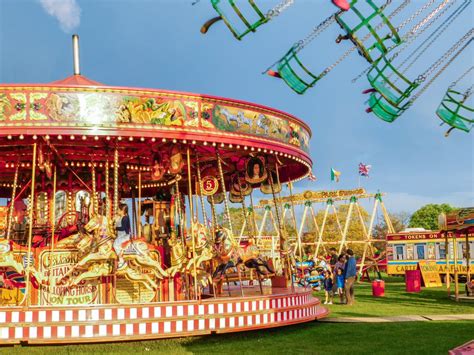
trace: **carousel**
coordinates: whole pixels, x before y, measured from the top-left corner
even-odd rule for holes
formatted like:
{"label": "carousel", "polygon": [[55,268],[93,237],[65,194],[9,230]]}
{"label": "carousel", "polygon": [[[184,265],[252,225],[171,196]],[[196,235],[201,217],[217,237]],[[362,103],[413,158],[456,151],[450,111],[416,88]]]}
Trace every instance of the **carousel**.
{"label": "carousel", "polygon": [[[66,79],[46,84],[0,84],[0,197],[3,202],[0,212],[0,343],[64,343],[150,339],[259,329],[312,321],[328,314],[308,289],[293,285],[294,259],[289,235],[282,224],[282,206],[278,201],[282,184],[299,180],[310,175],[312,163],[309,154],[310,129],[305,123],[286,113],[256,104],[205,95],[149,89],[107,86],[80,75],[78,36],[73,36],[74,74]],[[257,189],[274,200],[278,234],[270,257],[258,247],[253,195]],[[229,207],[239,205],[245,222],[240,231],[234,227]]]}

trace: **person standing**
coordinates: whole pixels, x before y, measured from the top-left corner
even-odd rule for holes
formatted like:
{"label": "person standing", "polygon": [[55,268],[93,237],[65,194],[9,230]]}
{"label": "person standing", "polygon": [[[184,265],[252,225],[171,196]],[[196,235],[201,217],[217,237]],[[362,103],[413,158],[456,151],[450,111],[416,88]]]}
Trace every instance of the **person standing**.
{"label": "person standing", "polygon": [[344,298],[344,278],[343,271],[344,269],[339,268],[338,270],[337,268],[335,279],[336,290],[336,294],[339,295],[340,300],[340,304],[343,304]]}
{"label": "person standing", "polygon": [[114,240],[113,247],[117,255],[118,259],[118,270],[125,266],[125,262],[123,258],[123,249],[122,244],[130,239],[130,219],[128,213],[128,206],[125,204],[120,204],[115,226],[116,227],[117,235],[116,239]]}
{"label": "person standing", "polygon": [[344,270],[344,276],[345,284],[344,282],[346,301],[347,305],[353,305],[354,299],[354,284],[356,276],[357,271],[356,270],[356,261],[354,257],[354,252],[349,248],[346,252],[348,258]]}
{"label": "person standing", "polygon": [[333,304],[333,281],[331,271],[327,270],[326,269],[323,284],[324,284],[325,296],[325,300],[324,304]]}

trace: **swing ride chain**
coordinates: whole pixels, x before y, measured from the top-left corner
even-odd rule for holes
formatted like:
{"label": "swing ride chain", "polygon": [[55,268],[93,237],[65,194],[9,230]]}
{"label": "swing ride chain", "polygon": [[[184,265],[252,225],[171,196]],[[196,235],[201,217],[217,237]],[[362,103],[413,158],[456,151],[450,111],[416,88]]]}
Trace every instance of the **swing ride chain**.
{"label": "swing ride chain", "polygon": [[[414,81],[419,84],[425,81],[427,77],[431,75],[443,62],[453,54],[462,43],[470,37],[471,37],[466,45],[464,45],[463,49],[473,40],[472,36],[474,32],[474,28],[472,28],[460,39],[441,57],[431,66],[422,74]],[[456,55],[460,54],[458,52]]]}
{"label": "swing ride chain", "polygon": [[[454,2],[452,2],[440,12],[437,11],[437,13],[435,17],[427,26],[423,26],[419,32],[414,30],[417,25],[402,38],[402,42],[404,42],[404,44],[397,52],[393,54],[389,60],[391,62],[397,58],[400,54],[408,48],[410,44],[422,34],[445,13]],[[451,14],[450,17],[452,17],[452,21],[449,22],[448,26],[459,16],[470,3],[470,0],[465,0],[464,7],[459,12]],[[360,78],[364,76],[369,72],[373,65],[369,65],[366,69],[357,76],[350,81],[353,83],[357,82]],[[409,60],[410,56],[409,56],[400,64],[400,68]],[[420,8],[417,12],[421,12],[432,3],[427,3],[424,8]],[[449,19],[449,18],[438,27],[434,32],[437,32]],[[392,47],[388,48],[387,52],[389,52],[399,45],[393,45]],[[426,41],[425,40],[412,54],[416,52]],[[397,29],[397,30],[405,26],[407,24],[401,24]]]}
{"label": "swing ride chain", "polygon": [[272,9],[267,12],[266,17],[269,21],[270,20],[280,15],[281,13],[282,12],[292,5],[293,5],[294,1],[295,0],[285,0],[279,4]]}
{"label": "swing ride chain", "polygon": [[[411,56],[415,53],[426,44],[426,47],[419,52],[418,54],[408,65],[402,72],[402,74],[406,73],[415,63],[430,47],[439,37],[443,33],[445,32],[447,28],[451,25],[467,6],[465,6],[459,11],[454,13],[443,22],[433,33],[434,34],[439,31],[434,38],[429,41],[430,37],[426,38],[413,52],[413,53],[406,58],[398,67],[401,68],[410,60]],[[449,9],[449,8],[454,2],[450,3],[443,11],[438,14],[440,16]],[[419,33],[420,34],[430,26],[428,25],[422,29]],[[437,20],[437,18],[430,23],[431,24]],[[396,58],[391,58],[392,60]]]}
{"label": "swing ride chain", "polygon": [[[444,71],[463,51],[472,41],[474,39],[471,37],[468,42],[463,45],[445,64],[431,79],[419,92],[417,92],[409,102],[408,107],[409,107],[417,100]],[[459,42],[448,51],[450,56],[458,46],[467,38],[474,32],[472,28]],[[446,59],[446,55],[441,58]],[[436,67],[439,66],[440,62]],[[423,78],[426,79],[426,77]]]}
{"label": "swing ride chain", "polygon": [[[412,21],[435,2],[435,0],[430,0],[424,5],[420,8],[413,14],[398,26],[396,29],[398,31],[406,26],[406,25]],[[412,29],[409,33],[413,32],[414,28],[418,26],[421,22],[413,28]],[[445,0],[445,2],[447,1],[451,1],[449,0]]]}
{"label": "swing ride chain", "polygon": [[[302,50],[306,45],[317,37],[321,33],[325,30],[335,21],[336,15],[342,13],[342,11],[331,15],[318,25],[313,30],[306,38],[295,43],[292,47],[295,49],[296,53]],[[267,68],[262,74],[266,74],[268,72],[279,63],[281,59],[279,59]]]}
{"label": "swing ride chain", "polygon": [[[358,46],[354,46],[349,49],[340,57],[332,64],[324,69],[318,77],[321,79],[329,73],[338,65],[348,57]],[[390,19],[398,14],[411,0],[406,0],[387,17]],[[379,8],[381,13],[387,6],[391,4],[392,0],[387,0],[385,4]],[[376,31],[380,29],[386,23],[381,22],[373,29]],[[362,39],[361,41],[364,42],[373,34],[367,33]]]}
{"label": "swing ride chain", "polygon": [[[462,75],[451,84],[449,88],[451,88],[455,87],[458,83],[460,81],[474,69],[474,66],[472,66],[466,70]],[[468,88],[469,93],[472,89],[472,86],[469,90]]]}
{"label": "swing ride chain", "polygon": [[335,20],[337,15],[343,12],[341,10],[340,12],[333,14],[326,18],[326,19],[313,29],[313,31],[304,39],[299,41],[294,45],[295,49],[297,52],[303,49],[304,47],[318,36],[332,24]]}

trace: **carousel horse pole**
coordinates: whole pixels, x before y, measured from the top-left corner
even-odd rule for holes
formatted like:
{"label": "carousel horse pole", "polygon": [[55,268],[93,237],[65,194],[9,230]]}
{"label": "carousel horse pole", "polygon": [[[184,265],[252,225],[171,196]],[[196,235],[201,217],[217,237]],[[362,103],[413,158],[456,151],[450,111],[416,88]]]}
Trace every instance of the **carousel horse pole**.
{"label": "carousel horse pole", "polygon": [[91,201],[92,205],[92,209],[94,216],[98,214],[98,208],[97,189],[96,174],[95,163],[96,162],[92,161],[91,166],[91,170],[92,196]]}
{"label": "carousel horse pole", "polygon": [[[181,242],[184,253],[186,253],[186,246],[185,239],[183,233],[182,223],[181,200],[179,187],[179,183],[178,179],[175,179],[175,185],[176,193],[175,200],[176,210],[179,228],[179,233],[177,237],[179,237]],[[186,286],[186,299],[190,299],[189,281],[188,277],[185,273],[181,273],[181,277],[184,278],[184,282]]]}
{"label": "carousel horse pole", "polygon": [[113,174],[113,200],[112,213],[112,217],[115,218],[115,214],[119,213],[118,212],[119,199],[118,192],[118,178],[119,162],[119,158],[118,145],[116,145],[114,152]]}
{"label": "carousel horse pole", "polygon": [[7,229],[6,240],[10,240],[11,231],[11,227],[13,219],[14,205],[16,193],[16,189],[18,181],[19,164],[17,161],[14,177],[12,189],[12,192],[10,204],[8,212]]}
{"label": "carousel horse pole", "polygon": [[[221,159],[220,155],[219,150],[220,149],[216,148],[216,154],[219,174],[224,195],[224,205],[227,216],[228,224],[232,239],[234,234],[233,231],[229,206],[227,199],[227,194],[225,186],[225,181],[223,172]],[[242,285],[241,277],[241,273],[239,268],[236,264],[238,274],[241,296],[244,296]]]}
{"label": "carousel horse pole", "polygon": [[141,168],[139,165],[138,178],[138,199],[137,218],[137,228],[138,226],[137,237],[141,239],[142,233],[142,225],[141,220],[142,212],[141,208],[142,192],[142,177]]}
{"label": "carousel horse pole", "polygon": [[37,146],[35,142],[33,145],[32,170],[31,193],[30,197],[29,206],[29,218],[28,241],[27,257],[26,266],[26,279],[25,292],[26,306],[29,307],[31,299],[30,288],[30,273],[32,245],[33,220],[34,200],[35,193],[36,175]]}
{"label": "carousel horse pole", "polygon": [[[270,172],[270,183],[274,205],[275,207],[277,221],[279,230],[280,238],[280,259],[285,260],[286,258],[287,266],[287,274],[283,269],[283,274],[287,276],[291,280],[292,288],[293,293],[294,291],[294,287],[293,278],[291,274],[291,265],[289,257],[289,252],[287,248],[287,244],[286,235],[283,235],[284,231],[282,227],[282,222],[277,203],[277,199],[274,186],[273,177]],[[278,186],[282,186],[281,185],[278,166],[278,162],[275,162],[276,175],[277,179]],[[281,197],[279,200],[281,204]]]}
{"label": "carousel horse pole", "polygon": [[187,161],[188,183],[188,195],[190,212],[190,219],[191,235],[192,243],[193,259],[194,281],[194,286],[195,298],[200,298],[200,294],[198,297],[197,274],[195,258],[196,257],[195,238],[195,230],[193,220],[194,215],[193,204],[192,182],[191,173],[191,168],[190,149],[191,148],[187,147]]}
{"label": "carousel horse pole", "polygon": [[[113,174],[113,203],[112,207],[111,216],[112,220],[115,220],[115,215],[118,211],[118,205],[119,201],[118,192],[118,164],[119,160],[118,143],[116,143],[114,151]],[[112,281],[113,285],[113,289],[115,289],[117,284],[117,276],[114,272]]]}
{"label": "carousel horse pole", "polygon": [[111,221],[111,210],[109,190],[110,190],[109,181],[109,162],[107,158],[105,165],[105,216],[107,217],[108,221]]}
{"label": "carousel horse pole", "polygon": [[[54,251],[55,243],[55,223],[56,215],[55,217],[56,204],[56,200],[55,195],[56,197],[57,179],[57,168],[55,164],[53,174],[53,186],[52,201],[51,222],[51,242],[49,254],[49,265],[52,265],[52,255]],[[48,284],[51,285],[51,274],[50,272],[48,279]],[[51,293],[51,290],[48,291]]]}
{"label": "carousel horse pole", "polygon": [[[208,222],[207,215],[204,203],[204,200],[202,192],[202,183],[200,167],[199,155],[196,153],[197,174],[197,175],[199,190],[199,197],[201,206],[201,210],[204,223],[207,228],[208,226]],[[213,229],[213,235],[212,233],[213,236],[215,231],[214,231]]]}

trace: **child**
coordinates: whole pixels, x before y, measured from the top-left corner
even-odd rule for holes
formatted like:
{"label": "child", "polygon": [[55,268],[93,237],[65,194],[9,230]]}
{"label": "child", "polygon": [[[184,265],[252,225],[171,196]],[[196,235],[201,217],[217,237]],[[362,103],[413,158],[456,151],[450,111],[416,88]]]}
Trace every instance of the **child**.
{"label": "child", "polygon": [[336,281],[337,291],[336,291],[340,298],[340,302],[341,304],[343,303],[344,291],[344,280],[343,269],[339,268],[337,270]]}
{"label": "child", "polygon": [[328,269],[325,273],[324,285],[325,293],[325,300],[324,304],[333,304],[333,290],[332,292],[333,286],[333,281],[331,273]]}

